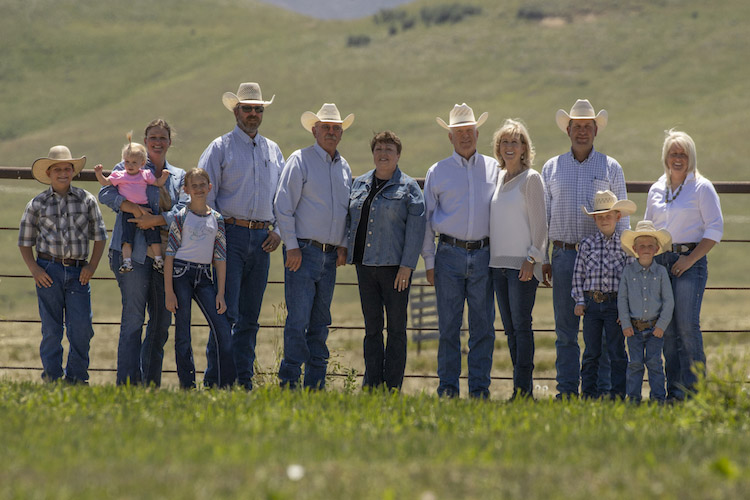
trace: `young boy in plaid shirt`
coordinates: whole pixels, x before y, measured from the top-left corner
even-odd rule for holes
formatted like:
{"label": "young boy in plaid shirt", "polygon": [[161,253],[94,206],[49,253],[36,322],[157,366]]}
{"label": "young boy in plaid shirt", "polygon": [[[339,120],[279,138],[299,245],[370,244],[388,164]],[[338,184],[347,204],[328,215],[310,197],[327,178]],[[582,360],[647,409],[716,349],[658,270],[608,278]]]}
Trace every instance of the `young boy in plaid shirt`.
{"label": "young boy in plaid shirt", "polygon": [[[51,147],[48,157],[36,160],[32,166],[32,174],[41,183],[50,185],[49,189],[36,196],[27,204],[20,223],[18,244],[21,254],[35,281],[42,327],[42,340],[40,346],[40,355],[44,371],[41,378],[50,382],[63,378],[70,383],[88,383],[88,374],[90,341],[93,336],[89,281],[97,267],[103,252],[107,235],[101,212],[94,196],[83,189],[71,186],[72,179],[84,168],[86,157],[74,159],[66,146]],[[67,365],[64,372],[62,365],[63,352],[62,341],[64,325],[70,345]],[[89,240],[94,240],[91,258],[88,262]],[[35,245],[37,252],[36,260],[32,249]]]}
{"label": "young boy in plaid shirt", "polygon": [[617,295],[620,277],[629,258],[621,247],[620,234],[615,228],[622,215],[630,215],[636,211],[635,203],[629,200],[618,200],[614,193],[608,190],[595,193],[592,213],[582,206],[583,212],[594,218],[598,231],[594,234],[583,239],[580,244],[574,267],[571,296],[576,301],[575,314],[583,317],[583,336],[585,344],[581,372],[581,392],[584,398],[597,398],[604,395],[597,392],[598,369],[602,350],[602,328],[606,340],[611,366],[611,388],[610,397],[624,399],[626,391],[626,373],[627,361],[622,331],[618,321]]}

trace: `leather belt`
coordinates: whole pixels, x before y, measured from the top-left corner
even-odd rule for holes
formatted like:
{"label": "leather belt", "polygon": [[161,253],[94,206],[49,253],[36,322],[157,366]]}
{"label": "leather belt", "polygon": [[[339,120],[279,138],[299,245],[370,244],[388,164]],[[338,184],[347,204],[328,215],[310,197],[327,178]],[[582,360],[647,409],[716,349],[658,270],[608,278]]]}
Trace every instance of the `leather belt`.
{"label": "leather belt", "polygon": [[631,318],[631,323],[635,330],[642,331],[649,329],[654,328],[657,322],[657,319],[647,320],[649,321]]}
{"label": "leather belt", "polygon": [[298,242],[307,243],[318,248],[324,252],[324,253],[328,253],[332,252],[336,250],[337,246],[332,244],[325,244],[312,239],[298,239]]}
{"label": "leather belt", "polygon": [[672,252],[677,253],[683,253],[690,252],[698,245],[695,243],[679,243],[677,244],[673,244],[672,247]]}
{"label": "leather belt", "polygon": [[552,242],[554,247],[563,248],[567,250],[576,250],[577,252],[578,247],[578,243],[567,243],[559,240],[555,240]]}
{"label": "leather belt", "polygon": [[457,239],[446,235],[440,234],[440,241],[447,244],[468,250],[475,250],[483,248],[489,245],[489,237],[485,237],[484,239],[480,240],[469,241]]}
{"label": "leather belt", "polygon": [[62,264],[63,266],[70,267],[83,267],[87,265],[87,260],[67,259],[59,258],[43,252],[38,252],[37,257],[42,259],[51,261]]}
{"label": "leather belt", "polygon": [[225,224],[229,224],[247,228],[252,229],[266,229],[271,226],[271,223],[266,221],[258,221],[239,219],[233,217],[229,217],[224,219]]}
{"label": "leather belt", "polygon": [[586,296],[591,298],[597,303],[601,303],[617,299],[617,292],[588,291],[586,291],[585,294]]}

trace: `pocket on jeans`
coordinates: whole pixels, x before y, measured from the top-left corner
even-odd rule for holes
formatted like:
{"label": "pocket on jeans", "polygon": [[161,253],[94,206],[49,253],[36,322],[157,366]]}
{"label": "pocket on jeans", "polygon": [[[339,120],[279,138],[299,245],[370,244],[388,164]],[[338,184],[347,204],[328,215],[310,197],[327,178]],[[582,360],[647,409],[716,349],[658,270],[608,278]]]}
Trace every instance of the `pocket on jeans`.
{"label": "pocket on jeans", "polygon": [[174,263],[173,268],[173,272],[172,274],[173,278],[178,278],[186,274],[189,266],[185,264],[179,263]]}

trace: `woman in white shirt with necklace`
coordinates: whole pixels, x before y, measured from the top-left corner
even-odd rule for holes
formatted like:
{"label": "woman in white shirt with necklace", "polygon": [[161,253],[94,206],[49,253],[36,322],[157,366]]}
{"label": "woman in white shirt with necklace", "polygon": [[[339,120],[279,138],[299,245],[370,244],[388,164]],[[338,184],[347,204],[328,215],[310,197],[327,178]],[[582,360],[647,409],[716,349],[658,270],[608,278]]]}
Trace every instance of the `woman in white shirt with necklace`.
{"label": "woman in white shirt with necklace", "polygon": [[542,278],[543,251],[546,247],[547,227],[543,181],[539,173],[531,168],[535,153],[529,134],[524,124],[517,120],[508,119],[494,134],[492,143],[495,156],[501,168],[490,209],[490,264],[496,297],[507,339],[514,370],[512,399],[519,397],[533,397],[534,341],[532,326],[532,312],[538,285]]}
{"label": "woman in white shirt with necklace", "polygon": [[675,303],[672,321],[664,334],[665,371],[667,382],[667,400],[683,400],[687,391],[694,391],[697,378],[694,368],[699,373],[705,373],[705,356],[700,325],[700,312],[703,295],[707,280],[707,264],[706,255],[721,239],[723,232],[723,220],[719,197],[710,181],[698,172],[695,142],[688,134],[672,129],[667,131],[662,152],[662,161],[665,173],[651,187],[648,194],[645,219],[653,221],[655,229],[666,229],[672,236],[673,245],[671,250],[656,257],[655,261],[667,268],[672,284]]}

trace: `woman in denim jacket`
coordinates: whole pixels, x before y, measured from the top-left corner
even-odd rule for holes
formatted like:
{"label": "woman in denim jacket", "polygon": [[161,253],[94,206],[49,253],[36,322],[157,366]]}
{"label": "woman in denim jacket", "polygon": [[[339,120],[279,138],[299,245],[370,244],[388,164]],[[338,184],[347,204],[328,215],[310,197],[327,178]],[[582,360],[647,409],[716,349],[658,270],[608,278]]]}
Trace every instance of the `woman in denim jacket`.
{"label": "woman in denim jacket", "polygon": [[[364,388],[373,388],[385,385],[390,389],[400,389],[405,371],[407,344],[406,330],[408,297],[412,271],[416,266],[425,231],[424,197],[416,181],[399,170],[398,163],[402,147],[400,139],[392,131],[384,131],[375,135],[370,144],[376,168],[353,180],[347,219],[348,262],[356,265],[361,303],[365,322],[364,355],[365,363]],[[384,307],[387,318],[387,345],[383,343]]]}

